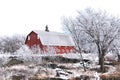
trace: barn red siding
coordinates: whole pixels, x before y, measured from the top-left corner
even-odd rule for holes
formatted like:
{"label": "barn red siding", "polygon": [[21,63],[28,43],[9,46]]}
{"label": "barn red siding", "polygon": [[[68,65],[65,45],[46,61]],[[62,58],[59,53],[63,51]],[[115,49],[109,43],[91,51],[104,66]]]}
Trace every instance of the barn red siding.
{"label": "barn red siding", "polygon": [[69,53],[74,52],[74,47],[72,46],[56,46],[57,50],[57,53],[61,53],[59,54],[65,53]]}
{"label": "barn red siding", "polygon": [[25,44],[31,48],[34,47],[40,47],[42,50],[42,46],[43,47],[41,42],[40,39],[39,39],[37,34],[33,32],[32,32],[27,36]]}
{"label": "barn red siding", "polygon": [[46,46],[43,46],[44,53],[45,52],[50,52],[48,51],[53,52],[49,50],[54,50],[52,51],[58,54],[68,53],[72,53],[75,52],[75,47],[73,46],[48,46],[50,47]]}

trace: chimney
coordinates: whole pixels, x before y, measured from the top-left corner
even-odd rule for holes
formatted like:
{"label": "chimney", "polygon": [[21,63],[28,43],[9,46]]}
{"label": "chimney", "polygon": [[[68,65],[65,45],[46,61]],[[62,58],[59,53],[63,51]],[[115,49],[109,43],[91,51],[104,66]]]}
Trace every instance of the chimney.
{"label": "chimney", "polygon": [[45,30],[47,32],[49,32],[48,25],[46,25]]}

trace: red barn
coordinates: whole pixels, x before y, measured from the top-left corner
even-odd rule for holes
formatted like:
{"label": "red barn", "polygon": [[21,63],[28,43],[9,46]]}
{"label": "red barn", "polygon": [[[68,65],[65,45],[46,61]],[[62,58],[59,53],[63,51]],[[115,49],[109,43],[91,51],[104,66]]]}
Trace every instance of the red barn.
{"label": "red barn", "polygon": [[47,52],[52,51],[59,54],[60,52],[60,54],[65,53],[71,53],[75,51],[75,45],[70,35],[69,35],[62,33],[55,32],[43,31],[39,31],[35,30],[35,31],[30,32],[27,36],[25,43],[28,47],[33,48],[37,48],[35,47],[39,48],[38,47],[40,48],[42,52]]}

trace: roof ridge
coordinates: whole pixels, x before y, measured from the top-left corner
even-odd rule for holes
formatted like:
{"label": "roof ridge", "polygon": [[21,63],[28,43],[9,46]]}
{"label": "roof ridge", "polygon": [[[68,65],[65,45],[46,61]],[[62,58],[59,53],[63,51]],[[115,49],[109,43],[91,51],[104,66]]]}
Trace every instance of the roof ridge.
{"label": "roof ridge", "polygon": [[75,45],[71,36],[67,34],[58,32],[51,32],[53,31],[49,32],[38,30],[33,30],[37,35],[38,33],[38,35],[41,40],[41,42],[45,45],[55,45],[68,46],[75,46]]}
{"label": "roof ridge", "polygon": [[40,30],[33,30],[34,32],[39,33],[41,32],[46,33],[54,33],[61,34],[68,35],[68,34],[60,32],[50,31],[48,32]]}

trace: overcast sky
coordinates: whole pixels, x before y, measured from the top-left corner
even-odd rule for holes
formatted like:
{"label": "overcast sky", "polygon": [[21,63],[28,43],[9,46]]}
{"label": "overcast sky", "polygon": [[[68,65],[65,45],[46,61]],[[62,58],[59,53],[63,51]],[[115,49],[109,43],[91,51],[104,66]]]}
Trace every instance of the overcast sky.
{"label": "overcast sky", "polygon": [[77,14],[76,10],[83,10],[88,7],[90,7],[94,9],[98,9],[105,10],[109,13],[120,16],[120,0],[0,0],[0,36],[4,36],[5,35],[9,36],[19,34],[28,34],[30,31],[35,30],[44,30],[45,26],[48,25],[50,31],[56,31],[60,32],[62,31],[61,26],[62,28],[61,21],[61,17],[64,16],[73,16]]}

